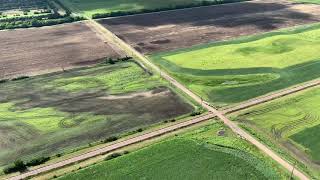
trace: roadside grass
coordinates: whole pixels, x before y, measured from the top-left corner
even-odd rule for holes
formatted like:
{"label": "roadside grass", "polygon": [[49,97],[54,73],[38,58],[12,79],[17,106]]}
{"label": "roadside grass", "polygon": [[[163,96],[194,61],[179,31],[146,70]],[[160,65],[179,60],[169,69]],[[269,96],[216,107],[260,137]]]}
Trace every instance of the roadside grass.
{"label": "roadside grass", "polygon": [[[257,132],[263,136],[268,138],[272,138],[274,142],[280,145],[300,160],[304,160],[304,163],[310,171],[319,172],[320,159],[319,152],[320,148],[318,140],[320,137],[319,129],[320,125],[320,111],[319,107],[320,97],[320,88],[315,88],[310,90],[302,92],[279,99],[273,101],[238,113],[232,117],[248,129],[253,129],[253,131]],[[313,176],[319,177],[320,173],[313,173]]]}
{"label": "roadside grass", "polygon": [[320,52],[317,50],[320,46],[320,24],[301,27],[294,29],[290,28],[285,30],[245,37],[233,40],[214,43],[197,46],[191,48],[161,53],[150,56],[152,60],[163,68],[185,85],[204,99],[214,105],[221,107],[237,103],[275,91],[318,78],[320,77],[319,69],[320,67]]}
{"label": "roadside grass", "polygon": [[[284,179],[288,178],[288,173],[282,170],[278,165],[258,151],[255,147],[243,140],[238,138],[220,122],[215,122],[210,125],[173,137],[167,139],[136,151],[111,160],[108,160],[78,171],[65,175],[58,179],[85,179],[89,178],[100,179],[194,179]],[[220,131],[225,131],[223,136],[216,135]]]}
{"label": "roadside grass", "polygon": [[[144,10],[151,10],[167,8],[174,9],[174,7],[179,6],[187,5],[198,4],[203,2],[203,0],[164,0],[160,1],[156,0],[107,0],[109,1],[101,0],[93,0],[89,1],[85,0],[60,0],[66,6],[74,12],[82,14],[87,17],[91,17],[97,14],[102,14],[120,12],[132,12]],[[209,0],[206,2],[222,2],[226,0],[219,1],[215,0]]]}
{"label": "roadside grass", "polygon": [[116,136],[136,131],[159,123],[188,115],[194,110],[194,106],[172,89],[167,87],[166,83],[156,76],[151,75],[144,71],[133,62],[120,62],[113,65],[101,65],[91,68],[82,68],[61,73],[54,73],[17,81],[6,82],[0,85],[0,165],[2,167],[18,159],[27,160],[42,156],[51,156],[73,150],[94,143],[102,141],[109,137]]}

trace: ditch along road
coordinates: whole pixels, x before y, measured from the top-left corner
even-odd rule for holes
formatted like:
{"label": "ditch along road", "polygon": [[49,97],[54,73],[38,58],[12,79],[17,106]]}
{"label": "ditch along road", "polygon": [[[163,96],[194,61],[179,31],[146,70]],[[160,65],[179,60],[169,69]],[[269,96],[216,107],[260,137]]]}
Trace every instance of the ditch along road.
{"label": "ditch along road", "polygon": [[104,37],[107,42],[112,42],[127,53],[129,55],[137,59],[141,66],[147,69],[147,67],[151,68],[165,79],[185,93],[187,94],[209,111],[209,113],[187,121],[182,122],[140,135],[134,137],[129,139],[113,143],[105,146],[77,156],[32,170],[26,172],[8,179],[15,180],[24,179],[57,169],[101,155],[144,141],[187,127],[206,121],[216,117],[223,121],[225,125],[229,127],[234,132],[251,143],[280,164],[290,172],[300,179],[305,180],[310,178],[305,175],[266,146],[257,140],[248,133],[243,130],[234,122],[229,119],[224,115],[235,112],[269,101],[316,86],[320,86],[320,80],[311,81],[304,84],[268,95],[253,99],[235,106],[219,111],[212,107],[207,103],[203,101],[203,100],[159,68],[153,64],[144,56],[138,52],[100,24],[93,20],[87,20],[86,22],[88,26],[92,28],[95,32]]}

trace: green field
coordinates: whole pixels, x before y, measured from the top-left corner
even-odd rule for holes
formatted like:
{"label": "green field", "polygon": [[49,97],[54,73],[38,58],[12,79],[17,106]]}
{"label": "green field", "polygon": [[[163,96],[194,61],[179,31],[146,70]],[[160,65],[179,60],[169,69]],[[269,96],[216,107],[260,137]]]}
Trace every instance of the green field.
{"label": "green field", "polygon": [[[86,16],[91,17],[95,14],[99,14],[115,12],[130,12],[137,11],[145,9],[151,10],[165,8],[170,8],[174,7],[178,5],[184,5],[197,4],[202,2],[202,0],[160,0],[162,1],[156,0],[89,0],[91,1],[85,0],[59,0],[62,2],[70,9],[74,12],[80,13]],[[207,0],[214,2],[217,0]]]}
{"label": "green field", "polygon": [[40,156],[50,156],[84,146],[90,143],[106,139],[108,137],[131,132],[163,121],[181,117],[192,112],[194,107],[173,91],[165,86],[166,84],[159,77],[150,75],[133,62],[120,62],[114,65],[101,65],[91,68],[85,68],[59,73],[50,74],[22,80],[0,83],[0,167],[19,159],[28,160]]}
{"label": "green field", "polygon": [[[309,159],[314,163],[310,164],[314,167],[320,164],[320,145],[319,141],[320,135],[320,89],[316,88],[287,97],[279,99],[263,105],[242,112],[235,118],[245,126],[253,130],[257,133],[271,139],[275,142],[281,144],[290,151],[300,151],[300,153],[294,153],[299,157],[303,159]],[[320,169],[317,169],[318,173]]]}
{"label": "green field", "polygon": [[189,88],[207,101],[219,106],[223,106],[237,103],[278,90],[311,80],[315,79],[320,77],[320,50],[320,24],[312,26],[274,32],[242,38],[234,40],[203,45],[187,49],[178,50],[173,52],[165,52],[151,56],[152,60],[166,70]]}
{"label": "green field", "polygon": [[[263,155],[253,146],[235,136],[230,130],[226,129],[222,123],[212,123],[211,125],[189,132],[180,136],[177,136],[149,146],[140,150],[124,155],[121,157],[100,163],[62,177],[60,179],[112,179],[157,179],[161,180],[166,179],[236,179],[238,180],[243,179],[257,180],[268,179],[285,179],[289,177],[280,169],[278,165]],[[226,131],[223,136],[218,136],[217,133],[222,130]]]}
{"label": "green field", "polygon": [[298,2],[307,3],[320,4],[320,0],[292,0]]}

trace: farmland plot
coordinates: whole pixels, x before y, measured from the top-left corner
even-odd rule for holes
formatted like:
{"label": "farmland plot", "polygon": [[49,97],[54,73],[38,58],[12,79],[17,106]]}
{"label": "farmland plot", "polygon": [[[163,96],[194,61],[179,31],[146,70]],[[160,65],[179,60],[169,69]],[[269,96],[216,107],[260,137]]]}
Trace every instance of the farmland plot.
{"label": "farmland plot", "polygon": [[251,2],[246,2],[215,6],[197,8],[175,11],[123,17],[99,20],[99,22],[112,31],[121,38],[141,52],[148,54],[188,47],[199,44],[224,40],[231,39],[245,35],[250,35],[282,28],[311,23],[320,21],[320,5],[295,4],[283,1],[253,1]]}
{"label": "farmland plot", "polygon": [[70,24],[60,25],[50,27],[46,27],[34,29],[28,29],[9,31],[0,31],[0,49],[1,53],[0,64],[0,79],[29,75],[33,75],[62,70],[80,66],[91,65],[99,62],[106,57],[114,58],[119,57],[118,50],[114,50],[109,44],[105,43],[84,23],[74,23]]}
{"label": "farmland plot", "polygon": [[318,88],[313,89],[273,101],[264,105],[247,110],[237,114],[234,118],[246,127],[251,129],[268,139],[272,139],[277,144],[279,144],[293,154],[309,168],[314,171],[317,177],[319,177],[320,163],[320,146],[319,142],[320,134],[320,105],[319,107],[320,99],[320,89]]}
{"label": "farmland plot", "polygon": [[192,90],[208,102],[221,107],[238,103],[278,90],[319,78],[320,56],[319,50],[320,25],[315,25],[308,27],[303,27],[293,30],[288,30],[247,37],[235,40],[204,45],[188,49],[184,49],[173,52],[161,53],[155,55],[151,57],[155,62],[165,69]]}
{"label": "farmland plot", "polygon": [[[177,137],[171,138],[117,158],[100,163],[64,176],[58,179],[86,179],[90,178],[99,179],[189,179],[275,179],[284,179],[288,178],[286,173],[281,170],[273,161],[258,152],[256,148],[245,141],[238,138],[228,129],[220,123],[214,123],[210,125],[181,135]],[[224,131],[223,135],[218,135],[218,131]]]}
{"label": "farmland plot", "polygon": [[119,63],[112,65],[100,65],[96,67],[73,70],[63,73],[57,73],[39,76],[23,80],[6,82],[0,85],[0,167],[19,159],[26,160],[41,156],[49,156],[86,146],[90,143],[104,140],[109,137],[116,136],[142,128],[189,114],[193,110],[193,106],[185,101],[171,89],[167,88],[163,82],[156,76],[151,76],[134,63],[130,62]]}

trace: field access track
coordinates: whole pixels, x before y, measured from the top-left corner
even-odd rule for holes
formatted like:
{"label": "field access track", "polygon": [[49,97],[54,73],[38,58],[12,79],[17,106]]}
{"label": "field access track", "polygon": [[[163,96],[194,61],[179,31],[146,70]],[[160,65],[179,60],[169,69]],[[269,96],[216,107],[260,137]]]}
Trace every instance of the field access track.
{"label": "field access track", "polygon": [[188,47],[199,44],[230,39],[245,35],[250,35],[298,25],[320,22],[320,5],[301,4],[283,1],[263,1],[259,0],[247,2],[237,3],[188,9],[138,15],[104,19],[97,21],[99,22],[129,44],[142,53],[148,54]]}
{"label": "field access track", "polygon": [[81,21],[80,23],[76,23],[66,24],[48,27],[24,29],[5,31],[1,31],[0,36],[0,50],[1,54],[0,63],[0,79],[10,78],[20,76],[31,75],[35,75],[67,69],[74,67],[90,65],[96,63],[103,58],[108,57],[119,57],[117,50],[104,42],[93,30]]}

